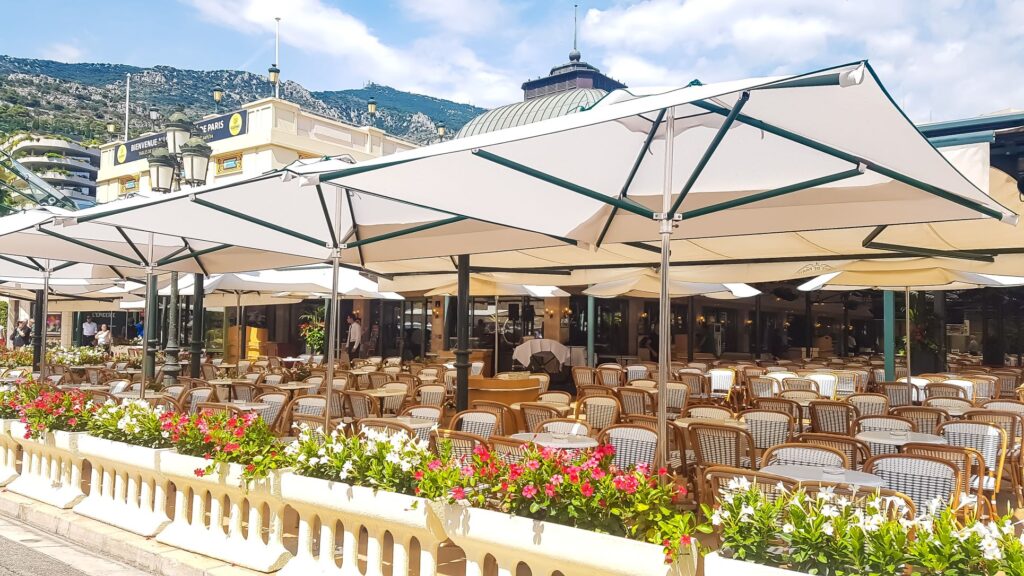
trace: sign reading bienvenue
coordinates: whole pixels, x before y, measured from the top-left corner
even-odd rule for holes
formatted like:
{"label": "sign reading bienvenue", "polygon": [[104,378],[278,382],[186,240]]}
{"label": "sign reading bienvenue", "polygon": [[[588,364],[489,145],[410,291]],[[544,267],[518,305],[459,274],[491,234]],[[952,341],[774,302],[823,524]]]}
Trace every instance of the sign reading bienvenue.
{"label": "sign reading bienvenue", "polygon": [[[199,136],[208,142],[226,139],[246,133],[248,126],[246,109],[199,121],[194,124],[193,133]],[[146,158],[157,148],[166,147],[166,136],[164,132],[131,140],[118,146],[115,155],[114,164],[118,165]]]}

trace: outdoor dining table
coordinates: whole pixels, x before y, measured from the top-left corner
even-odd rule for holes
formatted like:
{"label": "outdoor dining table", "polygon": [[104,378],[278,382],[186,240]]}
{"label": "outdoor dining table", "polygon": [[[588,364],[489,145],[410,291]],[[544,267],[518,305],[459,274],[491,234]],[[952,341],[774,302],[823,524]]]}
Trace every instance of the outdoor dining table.
{"label": "outdoor dining table", "polygon": [[316,387],[318,385],[302,382],[292,382],[288,383],[273,385],[276,389],[286,392],[289,396],[288,400],[290,400],[294,397],[296,392],[300,390],[305,390]]}
{"label": "outdoor dining table", "polygon": [[511,435],[511,438],[524,441],[531,442],[540,446],[555,449],[583,449],[596,447],[598,444],[597,440],[586,436],[569,434],[565,435],[548,433],[528,433],[519,433]]}
{"label": "outdoor dining table", "polygon": [[235,386],[250,385],[253,383],[246,379],[217,378],[219,379],[212,379],[207,381],[208,384],[218,389],[218,396],[219,394],[219,389],[223,387],[227,388],[227,400],[230,401],[234,400],[234,390]]}
{"label": "outdoor dining table", "polygon": [[236,401],[231,401],[229,402],[218,402],[213,404],[225,406],[229,406],[244,411],[258,411],[270,408],[270,404],[258,402]]}
{"label": "outdoor dining table", "polygon": [[[833,469],[824,467],[800,465],[769,465],[760,469],[761,472],[793,479],[799,481],[819,481],[839,483],[872,488],[886,488],[886,483],[882,478],[873,474],[847,469]],[[836,475],[830,472],[839,472]]]}
{"label": "outdoor dining table", "polygon": [[376,399],[379,403],[379,409],[378,413],[382,415],[384,414],[384,400],[387,398],[391,398],[405,396],[406,392],[395,390],[388,390],[381,388],[377,389],[373,389],[362,391],[366,394]]}
{"label": "outdoor dining table", "polygon": [[[572,405],[553,402],[544,402],[536,401],[532,403],[543,405],[552,408],[557,411],[560,417],[568,417],[574,408]],[[512,411],[516,421],[517,428],[521,430],[528,430],[524,416],[521,411],[521,402],[516,402],[509,405]]]}
{"label": "outdoor dining table", "polygon": [[280,360],[287,368],[291,368],[295,363],[302,363],[306,361],[302,358],[294,357],[286,357],[284,358],[280,358]]}
{"label": "outdoor dining table", "polygon": [[893,431],[881,430],[862,432],[856,435],[856,439],[866,442],[901,447],[906,444],[911,443],[946,444],[946,440],[942,437],[937,435],[917,432],[910,432],[893,434]]}
{"label": "outdoor dining table", "polygon": [[237,369],[237,364],[222,363],[214,366],[219,371],[223,370],[226,373],[232,370]]}

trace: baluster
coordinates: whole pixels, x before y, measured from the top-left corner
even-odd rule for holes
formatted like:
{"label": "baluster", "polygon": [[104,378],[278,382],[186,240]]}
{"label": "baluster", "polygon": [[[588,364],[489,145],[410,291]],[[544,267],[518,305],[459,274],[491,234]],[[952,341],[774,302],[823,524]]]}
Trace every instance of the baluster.
{"label": "baluster", "polygon": [[101,483],[102,471],[101,466],[94,464],[91,469],[90,476],[90,495],[101,497],[102,495],[102,487]]}
{"label": "baluster", "polygon": [[307,516],[300,513],[299,515],[297,552],[297,556],[306,559],[311,559],[313,555],[312,549],[313,545],[311,530],[310,520]]}
{"label": "baluster", "polygon": [[[336,565],[334,557],[335,553],[335,521],[321,517],[321,521],[319,547],[319,562],[322,567],[321,570],[326,574],[336,570]],[[396,572],[393,576],[397,576]]]}
{"label": "baluster", "polygon": [[127,505],[134,508],[138,508],[139,492],[139,477],[133,472],[129,472],[127,475],[127,491],[126,495],[127,501]]}
{"label": "baluster", "polygon": [[121,503],[126,501],[127,480],[128,476],[127,472],[114,470],[115,482],[114,496],[115,501]]}
{"label": "baluster", "polygon": [[224,534],[223,513],[223,505],[222,496],[211,492],[210,497],[210,507],[209,512],[210,522],[209,526],[216,534],[220,535]]}
{"label": "baluster", "polygon": [[392,551],[392,576],[407,576],[408,570],[409,549],[411,545],[411,537],[404,537],[399,534],[392,533],[393,546]]}
{"label": "baluster", "polygon": [[269,530],[267,544],[272,547],[283,546],[283,507],[275,506],[271,504],[270,511]]}
{"label": "baluster", "polygon": [[371,575],[376,576],[382,574],[382,553],[384,536],[382,532],[377,532],[367,527],[367,546],[366,550],[367,576]]}
{"label": "baluster", "polygon": [[247,538],[250,544],[262,543],[262,535],[261,533],[263,528],[262,507],[256,503],[250,500],[249,505],[248,527]]}
{"label": "baluster", "polygon": [[193,489],[192,505],[190,525],[194,528],[201,528],[205,526],[205,512],[206,508],[205,495],[205,490],[201,489]]}
{"label": "baluster", "polygon": [[114,472],[112,469],[104,467],[102,471],[103,478],[102,487],[102,494],[105,499],[112,500],[114,497],[114,485],[113,476]]}
{"label": "baluster", "polygon": [[436,572],[436,545],[429,545],[420,540],[420,553],[419,576],[435,576]]}
{"label": "baluster", "polygon": [[[144,476],[139,476],[140,491],[138,505],[140,509],[146,512],[153,512],[153,506],[152,491],[154,479],[152,477]],[[132,504],[134,505],[134,500]]]}
{"label": "baluster", "polygon": [[343,545],[342,568],[342,573],[346,575],[355,574],[359,574],[358,565],[358,525],[353,521],[345,523],[343,527]]}
{"label": "baluster", "polygon": [[229,537],[242,539],[244,538],[242,530],[242,513],[241,504],[242,500],[233,498],[229,501],[229,512],[228,533]]}

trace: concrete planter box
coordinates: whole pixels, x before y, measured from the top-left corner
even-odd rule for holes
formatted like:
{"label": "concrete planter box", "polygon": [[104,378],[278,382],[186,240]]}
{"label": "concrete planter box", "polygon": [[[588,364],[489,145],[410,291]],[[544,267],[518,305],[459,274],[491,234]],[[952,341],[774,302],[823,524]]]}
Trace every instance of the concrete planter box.
{"label": "concrete planter box", "polygon": [[[448,537],[466,552],[467,564],[475,566],[473,572],[467,565],[467,573],[482,573],[486,556],[490,555],[496,560],[499,573],[514,574],[519,561],[527,564],[533,574],[550,574],[557,570],[565,576],[633,576],[641,574],[648,576],[692,576],[696,574],[696,558],[692,552],[682,554],[673,565],[665,565],[663,548],[660,546],[556,524],[486,510],[455,505],[442,505],[435,507]],[[721,572],[705,572],[717,575]]]}
{"label": "concrete planter box", "polygon": [[[281,576],[334,575],[359,573],[356,554],[343,552],[356,550],[361,529],[367,529],[366,576],[380,576],[384,575],[385,533],[390,532],[393,539],[391,570],[392,576],[407,576],[409,572],[409,558],[413,540],[418,542],[420,549],[418,575],[430,576],[436,573],[436,552],[439,544],[446,539],[426,500],[414,497],[298,475],[290,472],[281,474],[281,498],[299,514],[298,552],[281,572]],[[315,518],[321,520],[320,542],[334,543],[336,539],[335,526],[340,521],[344,528],[342,535],[343,556],[340,567],[335,563],[333,545],[329,554],[322,554],[324,548],[314,550],[311,529]]]}
{"label": "concrete planter box", "polygon": [[24,438],[28,426],[18,421],[10,423],[10,434],[16,443],[22,447],[23,453],[21,474],[7,486],[10,491],[62,509],[70,508],[86,497],[81,487],[82,458],[78,451],[78,440],[86,433],[78,432],[50,431],[41,439]]}
{"label": "concrete planter box", "polygon": [[0,419],[0,486],[5,486],[14,480],[18,476],[20,472],[17,461],[18,445],[10,434],[11,425],[19,420],[13,419]]}
{"label": "concrete planter box", "polygon": [[[243,466],[235,464],[221,465],[217,472],[198,478],[193,471],[206,467],[209,461],[172,452],[161,453],[159,464],[160,473],[175,486],[175,504],[173,521],[157,535],[157,541],[262,572],[273,572],[283,567],[292,557],[282,543],[282,525],[285,503],[279,497],[279,472],[246,488],[242,482]],[[269,516],[264,518],[263,506],[268,506]],[[223,504],[227,500],[226,511]]]}
{"label": "concrete planter box", "polygon": [[79,452],[91,465],[90,495],[73,508],[75,512],[89,517],[147,537],[155,535],[171,522],[166,512],[167,481],[159,472],[160,457],[172,450],[166,449],[153,449],[85,435],[79,439]]}
{"label": "concrete planter box", "polygon": [[807,574],[802,572],[798,572],[740,560],[725,558],[716,552],[704,556],[704,573],[710,575],[714,574],[754,576],[798,576]]}

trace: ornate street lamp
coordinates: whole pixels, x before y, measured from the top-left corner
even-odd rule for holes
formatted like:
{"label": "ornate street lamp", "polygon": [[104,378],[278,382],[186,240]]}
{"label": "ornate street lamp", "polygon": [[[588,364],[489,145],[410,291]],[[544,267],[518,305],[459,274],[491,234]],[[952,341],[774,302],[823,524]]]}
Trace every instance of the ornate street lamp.
{"label": "ornate street lamp", "polygon": [[437,132],[439,141],[443,141],[446,135],[446,126],[444,121],[439,121],[436,127]]}
{"label": "ornate street lamp", "polygon": [[216,110],[219,114],[219,107],[224,95],[223,88],[219,86],[213,87],[212,96],[216,106]]}
{"label": "ornate street lamp", "polygon": [[272,64],[268,69],[268,81],[273,85],[274,89],[274,95],[276,99],[279,94],[279,89],[280,69],[275,65],[277,64]]}
{"label": "ornate street lamp", "polygon": [[148,112],[148,116],[153,125],[154,131],[158,127],[157,123],[160,117],[160,114],[158,110],[155,106],[150,106]]}
{"label": "ornate street lamp", "polygon": [[370,125],[374,127],[378,109],[377,103],[374,97],[371,96],[367,103],[367,109],[370,120]]}
{"label": "ornate street lamp", "polygon": [[165,126],[167,147],[168,152],[173,155],[177,155],[181,153],[181,147],[191,135],[192,124],[182,110],[178,110],[169,117]]}
{"label": "ornate street lamp", "polygon": [[189,185],[196,186],[205,184],[211,155],[212,155],[212,149],[201,137],[195,136],[187,141],[181,148],[181,162],[183,170],[183,175],[182,180]]}
{"label": "ornate street lamp", "polygon": [[169,153],[167,148],[156,148],[148,158],[150,187],[153,191],[160,192],[167,192],[171,191],[174,185],[176,166],[175,160]]}

